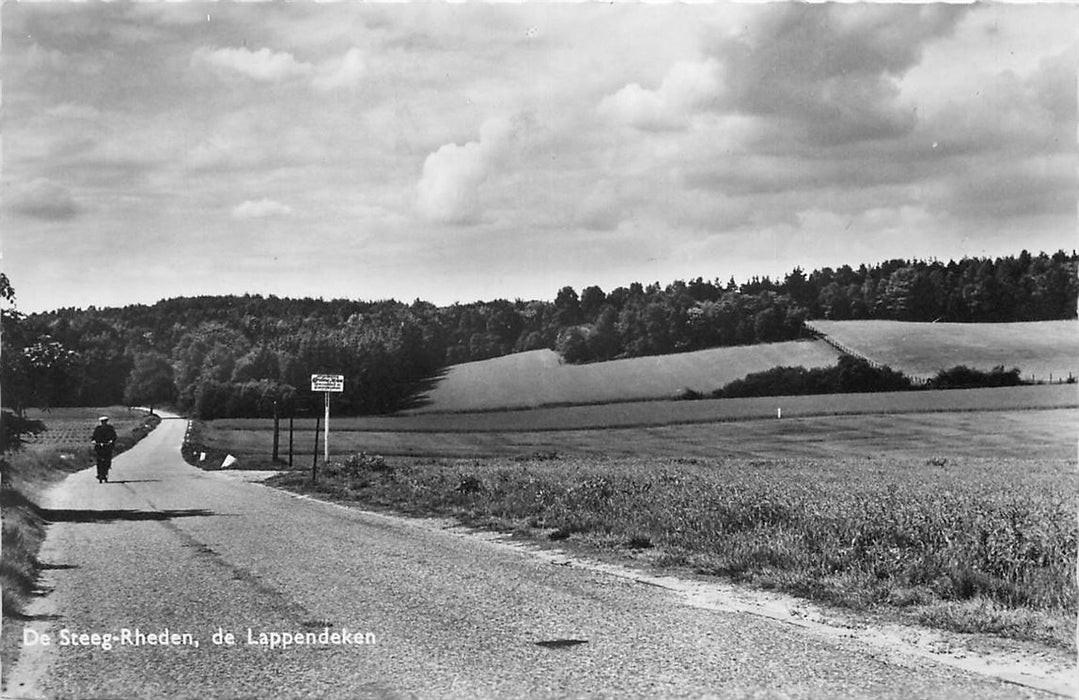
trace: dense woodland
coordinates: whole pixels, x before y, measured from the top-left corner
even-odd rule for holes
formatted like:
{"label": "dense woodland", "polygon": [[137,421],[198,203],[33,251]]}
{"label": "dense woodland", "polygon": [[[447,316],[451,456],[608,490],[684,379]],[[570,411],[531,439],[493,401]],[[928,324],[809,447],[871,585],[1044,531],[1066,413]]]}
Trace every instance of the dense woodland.
{"label": "dense woodland", "polygon": [[[347,389],[334,404],[341,413],[380,413],[404,408],[422,387],[448,365],[541,348],[555,348],[567,362],[583,362],[793,339],[807,334],[803,321],[813,318],[980,322],[1074,319],[1079,289],[1076,252],[1034,256],[1024,251],[1016,257],[938,262],[892,260],[873,266],[794,270],[781,281],[757,278],[742,284],[698,279],[666,285],[634,283],[605,292],[596,286],[560,289],[553,301],[498,300],[440,307],[424,302],[327,300],[245,296],[181,298],[120,308],[63,309],[27,316],[5,311],[2,364],[5,406],[17,411],[28,406],[168,403],[199,417],[270,415],[276,406],[281,415],[310,408],[309,376],[313,373],[344,373]],[[3,278],[3,299],[14,302],[14,288]]]}

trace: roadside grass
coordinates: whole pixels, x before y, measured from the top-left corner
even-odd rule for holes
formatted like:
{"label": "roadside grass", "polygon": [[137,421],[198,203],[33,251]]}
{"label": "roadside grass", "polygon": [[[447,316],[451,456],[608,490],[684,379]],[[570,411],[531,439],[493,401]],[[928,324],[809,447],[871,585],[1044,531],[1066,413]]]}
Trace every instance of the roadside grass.
{"label": "roadside grass", "polygon": [[74,453],[55,450],[39,450],[10,453],[0,458],[3,479],[0,488],[0,506],[2,510],[2,555],[0,559],[0,586],[2,590],[3,618],[21,617],[34,585],[38,569],[36,555],[45,536],[45,521],[35,501],[43,490],[68,474],[80,470],[93,460],[90,448],[80,448]]}
{"label": "roadside grass", "polygon": [[617,554],[656,566],[713,575],[860,611],[881,612],[951,630],[985,632],[1074,650],[1077,477],[1072,460],[935,459],[781,460],[563,457],[543,452],[530,458],[474,460],[398,460],[361,455],[321,466],[317,485],[306,472],[286,472],[270,479],[269,484],[344,502],[416,515],[454,517],[470,525]]}

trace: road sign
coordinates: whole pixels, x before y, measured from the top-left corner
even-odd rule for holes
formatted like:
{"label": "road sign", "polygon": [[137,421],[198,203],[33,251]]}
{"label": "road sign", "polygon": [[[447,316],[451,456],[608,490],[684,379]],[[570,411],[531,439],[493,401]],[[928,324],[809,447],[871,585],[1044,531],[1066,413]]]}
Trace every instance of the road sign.
{"label": "road sign", "polygon": [[[329,428],[330,406],[330,394],[343,392],[344,384],[344,376],[335,374],[312,374],[311,379],[311,388],[313,392],[320,391],[324,393],[324,410],[325,414],[324,429],[325,434],[324,447],[324,461],[328,463],[329,459]],[[316,467],[313,462],[312,471],[312,480],[316,479]],[[317,426],[316,429],[316,443],[315,454],[317,455]],[[317,461],[317,457],[312,458]]]}
{"label": "road sign", "polygon": [[344,384],[344,375],[320,374],[313,374],[311,377],[311,390],[325,392],[343,392]]}

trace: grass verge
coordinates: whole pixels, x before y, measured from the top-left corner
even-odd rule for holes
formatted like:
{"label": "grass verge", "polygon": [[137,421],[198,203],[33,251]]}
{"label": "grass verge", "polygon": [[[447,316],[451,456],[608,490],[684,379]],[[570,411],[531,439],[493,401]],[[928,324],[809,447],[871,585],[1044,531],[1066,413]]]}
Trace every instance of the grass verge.
{"label": "grass verge", "polygon": [[[4,660],[12,661],[25,616],[26,606],[33,594],[41,566],[37,554],[45,537],[47,522],[39,502],[45,490],[68,475],[89,467],[93,462],[92,449],[87,445],[67,448],[53,447],[29,448],[0,455],[0,508],[2,512],[2,552],[0,556],[0,588],[2,594],[3,640]],[[120,453],[129,449],[153,429],[160,420],[156,415],[148,415],[133,429],[118,435],[116,452]],[[10,671],[8,662],[3,667],[5,675]]]}
{"label": "grass verge", "polygon": [[422,516],[452,516],[467,524],[634,558],[656,566],[718,576],[860,611],[871,611],[950,630],[983,632],[1075,650],[1076,474],[1068,460],[995,460],[983,459],[743,460],[563,458],[551,452],[516,459],[387,461],[380,457],[358,455],[320,467],[320,483],[312,484],[309,471],[284,473],[269,480],[271,485],[345,502]]}

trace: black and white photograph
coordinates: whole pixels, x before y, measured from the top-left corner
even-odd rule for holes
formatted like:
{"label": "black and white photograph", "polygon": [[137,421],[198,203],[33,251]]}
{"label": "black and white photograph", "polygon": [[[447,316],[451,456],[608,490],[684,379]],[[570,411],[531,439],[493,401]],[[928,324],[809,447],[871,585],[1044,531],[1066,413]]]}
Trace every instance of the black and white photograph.
{"label": "black and white photograph", "polygon": [[463,698],[1045,699],[1075,696],[1079,554],[1079,3],[686,2],[2,2],[0,6],[0,238],[1,696],[14,699]]}

